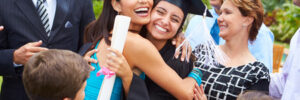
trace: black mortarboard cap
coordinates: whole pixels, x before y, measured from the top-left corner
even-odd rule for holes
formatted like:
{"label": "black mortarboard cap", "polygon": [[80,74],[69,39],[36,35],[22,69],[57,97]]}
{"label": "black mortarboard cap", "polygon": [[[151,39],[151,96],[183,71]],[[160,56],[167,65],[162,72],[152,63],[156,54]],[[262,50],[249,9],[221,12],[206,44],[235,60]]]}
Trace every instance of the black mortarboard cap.
{"label": "black mortarboard cap", "polygon": [[[187,14],[190,13],[198,15],[203,15],[206,7],[202,1],[203,0],[164,0],[162,1],[166,1],[175,5],[181,9],[182,9],[182,10],[184,13],[185,18]],[[208,10],[207,9],[207,13],[206,16],[211,17],[212,17],[212,16]]]}

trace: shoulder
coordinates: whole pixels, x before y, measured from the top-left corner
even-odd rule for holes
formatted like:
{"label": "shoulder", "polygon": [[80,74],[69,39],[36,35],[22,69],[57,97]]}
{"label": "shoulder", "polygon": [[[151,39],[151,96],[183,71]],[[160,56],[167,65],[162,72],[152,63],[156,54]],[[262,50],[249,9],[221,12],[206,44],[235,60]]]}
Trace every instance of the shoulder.
{"label": "shoulder", "polygon": [[[200,58],[204,56],[208,56],[209,55],[207,49],[207,47],[210,47],[204,44],[198,44],[192,52],[195,56],[196,58]],[[213,50],[212,52],[214,52]]]}
{"label": "shoulder", "polygon": [[124,52],[136,55],[143,53],[147,53],[152,51],[155,50],[157,51],[155,52],[158,52],[156,48],[150,41],[145,38],[141,37],[139,34],[131,33],[129,32],[126,39],[125,46],[124,50],[125,50]]}
{"label": "shoulder", "polygon": [[133,47],[137,47],[135,48],[140,47],[138,48],[142,47],[153,46],[153,45],[150,41],[145,38],[144,38],[138,34],[133,33],[129,32],[128,33],[126,40],[126,44],[130,44],[127,46]]}
{"label": "shoulder", "polygon": [[258,61],[253,62],[255,63],[249,64],[252,68],[251,72],[256,75],[257,78],[260,79],[265,79],[270,80],[269,71],[267,67],[262,63],[262,62]]}

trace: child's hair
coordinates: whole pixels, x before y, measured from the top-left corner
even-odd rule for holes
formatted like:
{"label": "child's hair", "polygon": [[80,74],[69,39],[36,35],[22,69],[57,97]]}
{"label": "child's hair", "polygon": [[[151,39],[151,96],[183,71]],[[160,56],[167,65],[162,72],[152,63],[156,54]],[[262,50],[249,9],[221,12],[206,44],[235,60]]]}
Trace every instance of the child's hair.
{"label": "child's hair", "polygon": [[75,98],[76,94],[80,89],[89,76],[89,72],[90,72],[88,63],[79,55],[71,51],[63,50],[57,50],[53,49],[53,50],[44,51],[34,55],[29,60],[26,64],[24,68],[23,77],[23,81],[25,89],[27,94],[31,100],[61,100],[64,98],[71,98],[71,99]]}
{"label": "child's hair", "polygon": [[272,100],[272,99],[268,94],[268,93],[260,91],[256,91],[252,90],[250,91],[246,91],[240,94],[237,98],[237,100]]}

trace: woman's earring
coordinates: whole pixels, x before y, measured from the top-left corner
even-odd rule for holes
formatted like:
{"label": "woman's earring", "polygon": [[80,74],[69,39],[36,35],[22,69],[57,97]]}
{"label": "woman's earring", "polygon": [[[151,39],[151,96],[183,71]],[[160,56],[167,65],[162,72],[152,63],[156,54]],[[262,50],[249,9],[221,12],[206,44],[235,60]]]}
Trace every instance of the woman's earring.
{"label": "woman's earring", "polygon": [[248,26],[246,24],[242,24],[243,28],[244,27]]}

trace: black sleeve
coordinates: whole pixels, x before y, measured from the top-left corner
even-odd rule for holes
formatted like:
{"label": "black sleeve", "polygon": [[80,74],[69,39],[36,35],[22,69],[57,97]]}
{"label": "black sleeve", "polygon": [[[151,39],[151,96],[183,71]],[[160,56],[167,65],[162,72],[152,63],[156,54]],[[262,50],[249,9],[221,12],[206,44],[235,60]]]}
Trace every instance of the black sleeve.
{"label": "black sleeve", "polygon": [[133,74],[133,78],[131,83],[130,88],[128,92],[128,96],[127,96],[126,100],[150,100],[149,94],[144,80],[137,76],[138,75]]}
{"label": "black sleeve", "polygon": [[84,30],[87,25],[94,20],[95,20],[95,16],[94,14],[92,0],[83,0],[83,4],[84,4],[82,9],[82,13],[81,17],[82,16],[80,20],[80,27],[79,31],[80,33],[80,37],[79,46],[77,47],[81,47],[83,43],[84,35]]}
{"label": "black sleeve", "polygon": [[79,49],[78,54],[82,56],[84,56],[85,53],[88,52],[89,48],[92,46],[92,43],[87,43],[85,44]]}
{"label": "black sleeve", "polygon": [[269,92],[269,81],[266,79],[262,79],[264,80],[259,80],[258,82],[253,85],[249,87],[250,88],[246,90],[253,90],[260,91]]}
{"label": "black sleeve", "polygon": [[0,76],[12,76],[16,75],[16,74],[13,64],[13,54],[15,50],[16,49],[10,49],[8,46],[8,34],[9,32],[7,30],[7,26],[6,28],[3,22],[3,18],[0,14],[0,25],[3,25],[4,26],[4,30],[0,31]]}
{"label": "black sleeve", "polygon": [[262,63],[261,62],[258,66],[258,68],[262,68],[261,69],[258,73],[256,77],[257,77],[258,81],[257,79],[257,82],[256,82],[247,89],[251,90],[255,90],[260,91],[269,92],[269,89],[270,77],[268,68]]}

